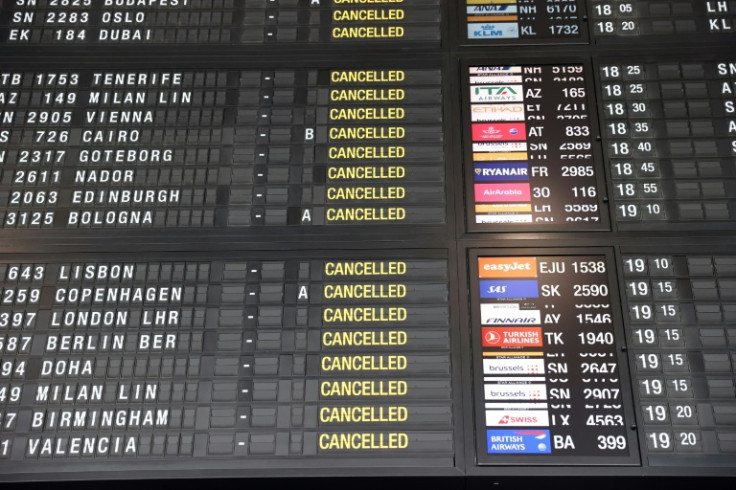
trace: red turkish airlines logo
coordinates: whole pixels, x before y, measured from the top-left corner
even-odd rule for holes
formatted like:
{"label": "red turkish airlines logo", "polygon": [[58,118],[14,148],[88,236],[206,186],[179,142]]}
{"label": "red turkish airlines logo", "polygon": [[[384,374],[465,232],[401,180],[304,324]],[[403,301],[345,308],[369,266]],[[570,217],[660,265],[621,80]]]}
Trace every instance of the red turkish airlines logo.
{"label": "red turkish airlines logo", "polygon": [[487,345],[495,345],[499,344],[501,340],[501,336],[497,333],[493,331],[489,330],[487,330],[484,336],[484,340]]}

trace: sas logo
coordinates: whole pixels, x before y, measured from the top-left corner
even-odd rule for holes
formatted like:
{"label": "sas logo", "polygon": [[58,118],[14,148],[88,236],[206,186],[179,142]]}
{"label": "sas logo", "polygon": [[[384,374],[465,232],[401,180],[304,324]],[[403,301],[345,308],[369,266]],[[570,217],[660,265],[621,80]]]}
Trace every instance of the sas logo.
{"label": "sas logo", "polygon": [[471,88],[471,102],[522,102],[523,100],[522,85],[494,85],[492,86],[475,86]]}
{"label": "sas logo", "polygon": [[491,280],[480,280],[480,294],[481,298],[488,299],[517,298],[539,298],[539,286],[537,280],[509,280],[505,281]]}
{"label": "sas logo", "polygon": [[514,277],[517,278],[532,278],[537,277],[537,259],[534,257],[497,257],[493,258],[478,258],[479,277],[484,278]]}
{"label": "sas logo", "polygon": [[550,434],[549,430],[495,430],[487,429],[487,454],[551,454]]}

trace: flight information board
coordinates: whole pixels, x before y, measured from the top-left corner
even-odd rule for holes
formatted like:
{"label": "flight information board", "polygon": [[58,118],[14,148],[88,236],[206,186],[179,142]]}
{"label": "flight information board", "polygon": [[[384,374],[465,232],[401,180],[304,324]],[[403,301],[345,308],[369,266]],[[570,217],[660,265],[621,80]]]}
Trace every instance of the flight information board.
{"label": "flight information board", "polygon": [[298,70],[206,71],[74,70],[1,73],[2,117],[0,220],[3,228],[229,228],[257,226],[372,224],[444,224],[445,191],[441,73],[438,69],[302,69]]}
{"label": "flight information board", "polygon": [[691,479],[736,477],[736,73],[735,0],[0,0],[0,482],[30,482],[190,479],[339,477],[342,487],[364,477],[387,477],[406,488],[406,478],[447,478],[450,487],[524,486],[533,479],[572,488],[580,477],[601,488],[637,482],[662,488]]}
{"label": "flight information board", "polygon": [[453,452],[448,273],[447,259],[419,251],[401,254],[323,258],[283,253],[269,257],[234,255],[214,259],[209,255],[168,254],[154,258],[141,254],[86,255],[59,261],[37,256],[5,257],[0,268],[2,279],[0,389],[1,399],[0,465],[3,474],[41,472],[62,466],[118,460],[118,464],[159,464],[163,461],[208,461],[221,468],[248,465],[247,459],[312,457],[328,466],[330,458],[405,459],[415,465],[451,465]]}
{"label": "flight information board", "polygon": [[246,2],[233,0],[5,0],[0,5],[0,41],[10,44],[87,44],[106,45],[131,44],[202,44],[311,43],[416,42],[440,44],[440,0],[405,0],[390,2],[380,2],[340,0],[250,0]]}
{"label": "flight information board", "polygon": [[621,332],[615,327],[607,259],[605,255],[529,256],[486,255],[498,251],[483,250],[470,253],[471,285],[473,363],[478,459],[481,464],[535,463],[568,461],[574,464],[638,464],[636,441],[628,427],[634,422],[624,384],[626,370],[619,348],[623,343]]}
{"label": "flight information board", "polygon": [[468,229],[472,231],[494,231],[511,228],[518,229],[548,228],[559,229],[604,229],[608,227],[604,204],[601,198],[602,172],[596,161],[596,125],[589,99],[591,88],[588,71],[583,63],[551,65],[472,65],[467,68],[467,100],[465,116],[466,202]]}
{"label": "flight information board", "polygon": [[583,22],[586,18],[584,2],[579,0],[539,0],[525,1],[510,0],[506,1],[464,0],[459,3],[462,10],[460,15],[466,30],[464,42],[475,45],[553,43],[577,43],[588,42],[587,29]]}
{"label": "flight information board", "polygon": [[736,18],[736,2],[729,0],[708,0],[693,2],[686,0],[649,1],[645,0],[591,0],[592,6],[591,24],[594,36],[598,42],[617,41],[630,41],[637,38],[649,39],[658,41],[663,40],[671,42],[681,40],[680,36],[687,36],[688,42],[700,42],[732,36]]}
{"label": "flight information board", "polygon": [[630,60],[621,64],[601,59],[598,66],[602,111],[605,129],[605,148],[613,189],[615,217],[620,229],[639,229],[646,227],[669,229],[710,226],[720,228],[732,228],[734,224],[734,165],[733,156],[736,152],[733,142],[736,126],[733,115],[736,74],[736,64],[728,61],[679,61],[652,63],[638,63]]}
{"label": "flight information board", "polygon": [[736,257],[730,253],[700,252],[658,253],[638,252],[626,247],[619,260],[625,289],[627,338],[632,350],[631,362],[635,373],[635,390],[644,430],[642,436],[650,465],[683,465],[736,466],[733,455],[736,451],[736,406],[734,386],[736,368],[736,334],[733,323],[736,307],[734,288],[736,277]]}

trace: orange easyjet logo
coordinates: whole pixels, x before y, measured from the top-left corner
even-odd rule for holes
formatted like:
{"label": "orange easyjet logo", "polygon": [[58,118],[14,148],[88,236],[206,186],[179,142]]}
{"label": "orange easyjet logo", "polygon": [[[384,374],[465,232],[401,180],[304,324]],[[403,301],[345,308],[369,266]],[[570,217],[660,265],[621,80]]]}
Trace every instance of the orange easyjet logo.
{"label": "orange easyjet logo", "polygon": [[530,278],[537,277],[537,261],[535,257],[496,257],[492,258],[479,258],[479,277],[484,278]]}

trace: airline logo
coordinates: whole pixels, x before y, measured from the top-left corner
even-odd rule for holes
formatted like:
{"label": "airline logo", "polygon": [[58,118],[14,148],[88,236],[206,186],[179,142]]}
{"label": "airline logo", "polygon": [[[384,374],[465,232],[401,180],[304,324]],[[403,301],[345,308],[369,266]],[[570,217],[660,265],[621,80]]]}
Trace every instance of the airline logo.
{"label": "airline logo", "polygon": [[526,127],[524,123],[503,123],[481,124],[472,124],[472,137],[473,141],[517,141],[526,139]]}
{"label": "airline logo", "polygon": [[471,105],[471,120],[474,122],[497,121],[525,121],[525,113],[523,104],[515,103],[511,104],[477,104]]}
{"label": "airline logo", "polygon": [[481,224],[496,224],[519,223],[532,223],[532,214],[499,214],[497,215],[476,215],[476,223]]}
{"label": "airline logo", "polygon": [[[519,25],[515,22],[485,22],[483,23],[473,22],[468,24],[468,39],[488,39],[492,38],[501,39],[515,39],[519,38]],[[469,21],[492,20],[498,21],[509,20],[516,20],[515,16],[506,19],[497,16],[493,17],[488,17],[483,18],[473,17],[468,18]]]}
{"label": "airline logo", "polygon": [[491,72],[486,74],[475,76],[471,76],[469,80],[471,85],[482,84],[480,85],[489,84],[519,84],[523,82],[523,77],[520,75],[515,75],[499,74]]}
{"label": "airline logo", "polygon": [[530,201],[530,183],[516,183],[512,184],[503,183],[499,184],[474,184],[475,202],[509,202]]}
{"label": "airline logo", "polygon": [[518,278],[532,278],[537,277],[537,261],[535,257],[495,257],[491,258],[478,258],[479,277],[484,278],[507,278],[511,277]]}
{"label": "airline logo", "polygon": [[485,384],[484,388],[486,400],[547,400],[547,395],[546,384]]}
{"label": "airline logo", "polygon": [[[536,347],[543,347],[542,329],[539,327],[513,327],[509,328],[497,327],[493,328],[487,327],[482,327],[482,343],[483,347],[513,348]],[[540,313],[536,310],[537,315]],[[539,319],[538,315],[535,319]]]}
{"label": "airline logo", "polygon": [[523,102],[523,90],[521,85],[481,85],[477,86],[471,86],[471,102]]}
{"label": "airline logo", "polygon": [[480,296],[484,299],[526,298],[539,298],[539,286],[537,280],[480,280]]}
{"label": "airline logo", "polygon": [[551,454],[551,449],[550,434],[549,430],[511,430],[487,429],[487,450],[488,454]]}
{"label": "airline logo", "polygon": [[528,158],[528,153],[524,152],[501,152],[495,153],[483,152],[473,153],[473,161],[499,161],[520,160],[524,160]]}
{"label": "airline logo", "polygon": [[521,359],[483,359],[483,371],[485,375],[529,374],[544,374],[544,359]]}
{"label": "airline logo", "polygon": [[472,75],[483,74],[497,73],[502,74],[522,74],[522,66],[477,66],[475,67],[470,67],[468,72]]}
{"label": "airline logo", "polygon": [[470,6],[466,7],[467,14],[514,14],[518,13],[518,7],[515,5],[478,5],[474,6]]}
{"label": "airline logo", "polygon": [[513,162],[513,163],[479,164],[474,164],[474,181],[479,182],[517,181],[529,180],[529,167],[527,163],[521,162]]}
{"label": "airline logo", "polygon": [[475,213],[530,213],[532,209],[531,203],[494,203],[492,204],[475,204]]}
{"label": "airline logo", "polygon": [[486,410],[486,427],[545,427],[549,426],[549,415],[547,411],[541,410]]}
{"label": "airline logo", "polygon": [[481,307],[481,323],[484,325],[541,325],[541,314],[540,310],[530,309],[520,309],[519,303],[484,303],[480,305]]}
{"label": "airline logo", "polygon": [[[481,142],[472,144],[473,152],[527,152],[528,147],[526,142]],[[525,156],[524,158],[506,158],[504,159],[519,160],[528,160]]]}

